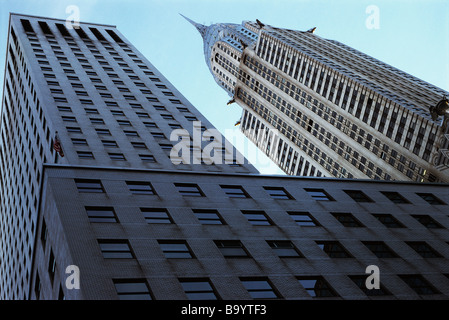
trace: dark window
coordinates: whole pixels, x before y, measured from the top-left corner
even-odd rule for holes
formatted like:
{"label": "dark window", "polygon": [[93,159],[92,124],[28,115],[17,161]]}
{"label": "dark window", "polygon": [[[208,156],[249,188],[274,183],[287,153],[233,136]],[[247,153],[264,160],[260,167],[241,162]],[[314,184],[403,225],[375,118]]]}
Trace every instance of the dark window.
{"label": "dark window", "polygon": [[113,208],[111,207],[85,207],[88,217],[90,222],[118,222],[116,215]]}
{"label": "dark window", "polygon": [[387,192],[381,191],[381,193],[387,197],[387,198],[393,202],[398,204],[403,203],[410,203],[410,202],[397,192]]}
{"label": "dark window", "polygon": [[405,226],[394,217],[390,214],[374,214],[372,215],[376,218],[387,227],[390,228],[404,228]]}
{"label": "dark window", "polygon": [[94,159],[94,157],[92,153],[92,152],[81,151],[77,151],[78,157],[82,159]]}
{"label": "dark window", "polygon": [[249,196],[243,188],[244,187],[239,186],[221,185],[220,186],[225,192],[229,197],[234,198],[249,198]]}
{"label": "dark window", "polygon": [[361,191],[357,190],[344,190],[345,193],[351,197],[354,201],[359,202],[373,202],[372,200]]}
{"label": "dark window", "polygon": [[148,285],[144,279],[121,279],[119,280],[113,280],[117,294],[120,300],[152,300]]}
{"label": "dark window", "polygon": [[128,185],[129,191],[133,194],[146,194],[155,195],[156,193],[150,182],[132,181],[126,181],[127,187]]}
{"label": "dark window", "polygon": [[268,279],[264,278],[241,278],[241,282],[248,292],[253,299],[275,299],[280,297],[271,284]]}
{"label": "dark window", "polygon": [[166,258],[180,258],[184,259],[193,258],[193,255],[190,250],[186,242],[186,241],[164,240],[158,240],[158,242]]}
{"label": "dark window", "polygon": [[283,258],[288,257],[303,257],[296,248],[291,241],[286,240],[282,240],[274,241],[276,240],[271,240],[266,242],[269,244],[269,245],[278,256]]}
{"label": "dark window", "polygon": [[339,242],[335,241],[316,241],[317,245],[332,258],[350,258],[352,257]]}
{"label": "dark window", "polygon": [[210,224],[219,225],[224,224],[224,222],[217,210],[207,209],[192,209],[192,210],[197,218],[201,223],[202,224]]}
{"label": "dark window", "polygon": [[284,188],[280,187],[264,187],[265,191],[266,189],[267,191],[272,198],[277,199],[293,199],[293,198]]}
{"label": "dark window", "polygon": [[313,199],[323,201],[335,201],[325,190],[321,189],[315,189],[308,188],[304,189]]}
{"label": "dark window", "polygon": [[438,294],[440,292],[432,286],[430,284],[422,275],[400,275],[400,278],[412,288],[417,294],[422,295]]}
{"label": "dark window", "polygon": [[350,213],[331,213],[340,223],[346,227],[364,227],[364,225],[360,222]]}
{"label": "dark window", "polygon": [[79,192],[98,193],[103,193],[104,191],[103,187],[100,180],[79,179],[75,179],[75,183],[77,187]]}
{"label": "dark window", "polygon": [[186,183],[175,183],[175,186],[179,192],[180,193],[184,196],[200,196],[200,197],[204,196],[203,192],[201,190],[198,185],[194,184]]}
{"label": "dark window", "polygon": [[121,153],[109,153],[110,159],[113,160],[122,161],[126,160],[125,156]]}
{"label": "dark window", "polygon": [[209,280],[205,279],[179,279],[182,287],[186,295],[189,300],[214,300],[219,299],[213,288]]}
{"label": "dark window", "polygon": [[348,277],[368,296],[378,296],[391,295],[391,294],[381,283],[379,289],[368,289],[366,283],[367,277],[369,276],[365,275],[354,275]]}
{"label": "dark window", "polygon": [[145,149],[147,148],[145,144],[146,143],[140,142],[131,142],[131,143],[134,148],[141,149]]}
{"label": "dark window", "polygon": [[109,140],[102,140],[103,146],[106,147],[118,147],[117,143],[115,141]]}
{"label": "dark window", "polygon": [[156,161],[155,157],[153,155],[145,154],[139,154],[139,158],[140,157],[142,161],[147,162],[155,163]]}
{"label": "dark window", "polygon": [[242,243],[238,240],[215,240],[214,242],[219,249],[225,258],[226,257],[249,257],[249,256]]}
{"label": "dark window", "polygon": [[430,193],[417,193],[418,197],[419,196],[430,204],[435,205],[444,205],[447,203],[445,203],[434,195]]}
{"label": "dark window", "polygon": [[152,224],[171,224],[172,220],[168,213],[167,209],[159,208],[140,208],[141,211],[144,217],[146,222]]}
{"label": "dark window", "polygon": [[440,224],[431,217],[428,215],[412,215],[413,219],[414,218],[426,227],[429,228],[443,228],[441,224]]}
{"label": "dark window", "polygon": [[288,212],[288,213],[293,220],[300,226],[319,226],[319,224],[309,213],[305,212]]}
{"label": "dark window", "polygon": [[79,139],[73,138],[71,139],[73,144],[76,145],[83,145],[87,146],[88,145],[86,139]]}
{"label": "dark window", "polygon": [[298,281],[304,288],[311,297],[331,297],[338,296],[331,286],[327,282],[323,277],[319,276],[308,276],[306,277],[297,277]]}
{"label": "dark window", "polygon": [[124,131],[125,135],[128,136],[137,137],[139,136],[137,132],[135,131]]}
{"label": "dark window", "polygon": [[97,129],[99,128],[95,129],[97,133],[97,134],[106,135],[111,135],[109,130],[107,129]]}
{"label": "dark window", "polygon": [[127,240],[113,240],[110,239],[106,240],[98,240],[99,246],[104,258],[118,258],[122,259],[123,258],[127,259],[134,258],[134,256],[132,252],[129,244]]}
{"label": "dark window", "polygon": [[395,258],[399,256],[383,242],[377,241],[363,241],[363,244],[370,250],[379,258]]}
{"label": "dark window", "polygon": [[424,258],[438,258],[442,257],[441,255],[425,242],[415,241],[407,241],[406,243]]}
{"label": "dark window", "polygon": [[253,225],[272,225],[271,221],[269,220],[264,211],[258,210],[242,210],[242,214],[247,218],[249,223]]}

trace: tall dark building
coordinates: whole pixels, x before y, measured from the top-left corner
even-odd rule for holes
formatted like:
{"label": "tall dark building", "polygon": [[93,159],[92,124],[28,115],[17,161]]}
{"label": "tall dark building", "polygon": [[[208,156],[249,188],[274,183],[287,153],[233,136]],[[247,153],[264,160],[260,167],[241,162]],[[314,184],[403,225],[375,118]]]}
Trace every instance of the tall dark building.
{"label": "tall dark building", "polygon": [[[448,186],[444,184],[260,175],[169,82],[114,26],[85,23],[74,29],[63,20],[15,14],[10,14],[1,126],[1,197],[0,226],[1,231],[0,299],[232,299],[270,298],[287,299],[327,298],[332,299],[421,298],[447,299],[449,295],[447,269],[449,250]],[[368,289],[365,283],[367,266],[376,265],[381,273],[380,289]]]}
{"label": "tall dark building", "polygon": [[337,41],[322,38],[315,33],[315,27],[305,32],[276,27],[260,22],[245,21],[241,24],[219,23],[205,26],[185,18],[197,28],[204,40],[204,53],[207,65],[216,81],[231,97],[230,103],[236,102],[243,109],[240,126],[241,131],[277,164],[285,172],[291,175],[318,176],[388,180],[449,182],[449,136],[448,115],[449,101],[443,97],[449,96],[448,92],[393,67]]}

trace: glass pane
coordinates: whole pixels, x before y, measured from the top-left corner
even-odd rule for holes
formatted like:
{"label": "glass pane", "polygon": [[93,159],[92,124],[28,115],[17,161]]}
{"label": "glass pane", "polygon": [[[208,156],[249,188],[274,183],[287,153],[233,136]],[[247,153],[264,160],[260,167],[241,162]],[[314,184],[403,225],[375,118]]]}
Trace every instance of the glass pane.
{"label": "glass pane", "polygon": [[181,284],[185,292],[200,291],[212,291],[212,288],[209,282],[205,281],[182,281]]}

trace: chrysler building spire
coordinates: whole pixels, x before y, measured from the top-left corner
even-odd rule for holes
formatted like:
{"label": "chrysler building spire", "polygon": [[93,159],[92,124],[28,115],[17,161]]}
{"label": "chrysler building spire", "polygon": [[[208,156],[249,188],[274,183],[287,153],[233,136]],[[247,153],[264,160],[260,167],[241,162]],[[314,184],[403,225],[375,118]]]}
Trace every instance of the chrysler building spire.
{"label": "chrysler building spire", "polygon": [[181,14],[179,14],[194,26],[196,27],[196,28],[199,32],[203,38],[204,38],[208,27],[204,25],[197,23],[185,16]]}

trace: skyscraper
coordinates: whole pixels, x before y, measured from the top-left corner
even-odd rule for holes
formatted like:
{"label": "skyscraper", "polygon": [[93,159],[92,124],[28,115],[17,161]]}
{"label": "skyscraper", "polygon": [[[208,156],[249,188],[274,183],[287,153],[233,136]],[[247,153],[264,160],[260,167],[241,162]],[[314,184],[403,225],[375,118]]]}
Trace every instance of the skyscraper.
{"label": "skyscraper", "polygon": [[[299,31],[274,27],[260,22],[244,21],[241,25],[220,23],[205,26],[185,18],[197,28],[204,40],[204,53],[207,65],[216,81],[231,97],[230,104],[235,102],[243,108],[240,124],[241,131],[275,162],[282,170],[291,175],[318,176],[391,180],[428,181],[449,181],[449,137],[447,92],[337,41],[322,38],[315,33],[315,28],[305,31]],[[440,102],[442,112],[438,113],[434,111]]]}
{"label": "skyscraper", "polygon": [[[236,299],[346,299],[397,298],[418,299],[423,296],[442,300],[449,296],[448,260],[449,222],[447,214],[448,185],[444,184],[262,175],[242,157],[182,95],[114,26],[92,23],[68,24],[63,20],[11,13],[9,23],[1,129],[0,293],[0,299]],[[376,265],[381,273],[381,286],[373,291],[365,286],[366,267]]]}
{"label": "skyscraper", "polygon": [[[1,126],[1,156],[2,200],[1,215],[2,243],[0,296],[27,297],[27,292],[13,290],[26,287],[30,280],[33,248],[44,173],[43,163],[77,166],[135,168],[256,173],[256,169],[251,165],[224,139],[219,144],[201,140],[208,134],[214,136],[213,127],[130,42],[126,42],[114,26],[82,23],[80,27],[70,28],[64,20],[10,14],[10,19]],[[173,146],[178,144],[179,137],[187,139],[184,149],[171,154]],[[223,159],[206,166],[201,164],[218,158]],[[208,145],[209,149],[207,157],[203,151]]]}

